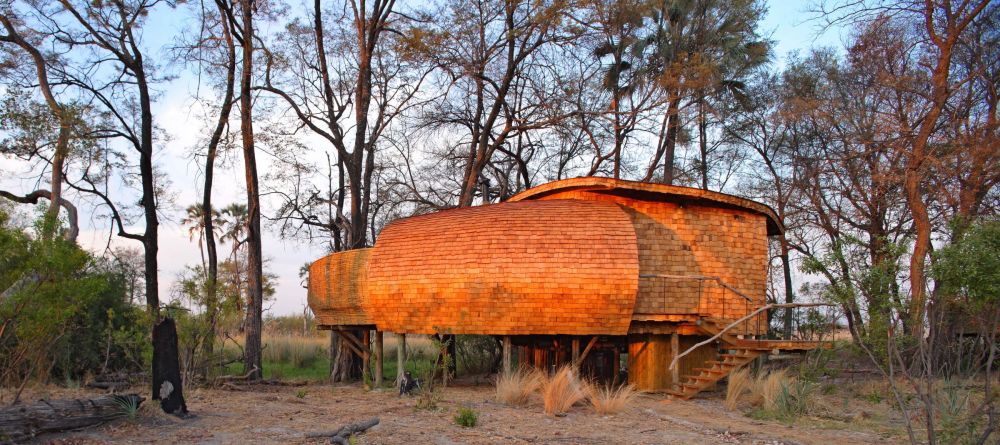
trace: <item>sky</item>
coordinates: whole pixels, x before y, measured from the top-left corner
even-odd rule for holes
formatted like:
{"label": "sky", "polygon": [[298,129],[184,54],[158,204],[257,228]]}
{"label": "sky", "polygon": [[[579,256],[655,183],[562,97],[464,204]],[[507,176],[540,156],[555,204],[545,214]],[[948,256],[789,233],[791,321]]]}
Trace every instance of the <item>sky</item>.
{"label": "sky", "polygon": [[[161,300],[165,302],[172,298],[171,285],[186,266],[201,263],[198,241],[190,239],[187,229],[178,223],[184,215],[184,208],[201,200],[201,169],[189,155],[207,124],[193,98],[198,83],[190,74],[180,73],[178,77],[161,89],[162,95],[154,110],[158,125],[170,136],[170,140],[156,153],[155,162],[169,176],[175,196],[174,205],[161,220],[159,243]],[[301,314],[306,306],[306,292],[299,277],[299,270],[305,264],[324,255],[323,246],[309,244],[306,240],[281,239],[271,230],[264,229],[263,249],[268,271],[278,276],[274,299],[264,305],[268,315]],[[787,53],[797,50],[803,52],[814,46],[838,46],[842,37],[834,29],[820,34],[818,24],[807,11],[812,1],[784,0],[770,0],[762,31],[775,41],[775,64],[781,66]],[[218,170],[213,198],[217,208],[235,202],[245,203],[242,163]],[[82,206],[80,244],[99,253],[108,245],[107,221],[92,217],[86,206]],[[36,187],[37,176],[24,173],[30,169],[4,166],[0,170],[0,186],[8,190],[31,191]],[[152,47],[175,36],[183,25],[177,21],[166,20],[149,27],[143,36]],[[140,243],[115,237],[111,239],[112,245],[141,248]],[[268,156],[259,156],[261,175],[269,169]],[[141,232],[142,227],[132,227],[133,232]]]}

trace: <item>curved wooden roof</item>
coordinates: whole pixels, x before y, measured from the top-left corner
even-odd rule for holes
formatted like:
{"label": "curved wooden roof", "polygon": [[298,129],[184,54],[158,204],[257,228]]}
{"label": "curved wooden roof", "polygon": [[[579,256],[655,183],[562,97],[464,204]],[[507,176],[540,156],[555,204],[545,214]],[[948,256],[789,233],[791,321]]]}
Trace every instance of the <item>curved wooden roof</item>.
{"label": "curved wooden roof", "polygon": [[723,207],[737,208],[764,215],[767,219],[767,235],[777,235],[783,233],[784,229],[775,212],[765,204],[731,195],[694,188],[632,181],[599,177],[581,177],[552,182],[537,186],[521,192],[510,198],[507,202],[527,201],[567,191],[580,191],[618,195],[642,200],[678,202],[693,202]]}
{"label": "curved wooden roof", "polygon": [[363,310],[361,303],[367,291],[367,266],[372,249],[357,249],[334,253],[313,262],[309,268],[308,303],[316,316],[318,325],[328,326],[337,325],[369,325],[373,323]]}
{"label": "curved wooden roof", "polygon": [[367,280],[368,297],[363,301],[364,308],[379,329],[395,332],[514,335],[541,334],[597,334],[622,335],[627,332],[635,302],[638,285],[638,261],[636,236],[628,215],[615,203],[569,199],[507,203],[451,210],[398,220],[384,229],[372,252]]}

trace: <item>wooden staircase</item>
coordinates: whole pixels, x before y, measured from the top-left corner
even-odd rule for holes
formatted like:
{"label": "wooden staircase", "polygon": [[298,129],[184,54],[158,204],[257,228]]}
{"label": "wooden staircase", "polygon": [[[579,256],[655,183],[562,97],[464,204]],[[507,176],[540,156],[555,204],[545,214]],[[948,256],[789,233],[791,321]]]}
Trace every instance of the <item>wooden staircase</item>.
{"label": "wooden staircase", "polygon": [[734,371],[750,363],[761,355],[774,351],[784,350],[797,351],[806,351],[820,347],[831,347],[829,343],[805,341],[743,339],[734,334],[723,332],[725,321],[705,318],[699,321],[697,325],[701,331],[709,335],[719,335],[720,350],[726,351],[718,354],[718,359],[706,362],[709,367],[694,368],[695,374],[684,375],[680,376],[680,382],[671,390],[666,392],[673,397],[686,400],[706,389],[728,376]]}

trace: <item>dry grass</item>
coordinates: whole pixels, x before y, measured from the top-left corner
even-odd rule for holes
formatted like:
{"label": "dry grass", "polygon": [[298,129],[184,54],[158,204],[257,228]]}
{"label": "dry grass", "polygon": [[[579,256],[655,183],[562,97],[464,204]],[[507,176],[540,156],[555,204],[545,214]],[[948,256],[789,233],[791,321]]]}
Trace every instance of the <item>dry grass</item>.
{"label": "dry grass", "polygon": [[751,392],[755,384],[755,380],[748,368],[744,367],[730,374],[728,378],[726,397],[724,403],[725,408],[729,410],[735,410],[738,402],[743,393]]}
{"label": "dry grass", "polygon": [[543,399],[544,410],[546,414],[553,415],[567,412],[573,405],[585,399],[586,395],[584,387],[571,366],[562,366],[554,375],[544,378],[541,387],[541,391]]}
{"label": "dry grass", "polygon": [[765,376],[760,376],[754,386],[754,392],[761,402],[765,410],[772,411],[776,409],[779,399],[782,395],[784,389],[790,385],[792,379],[787,374],[785,369],[772,371]]}
{"label": "dry grass", "polygon": [[264,360],[273,363],[288,363],[297,368],[307,368],[326,357],[329,343],[329,339],[324,336],[272,335],[267,335],[261,340],[265,346],[263,352]]}
{"label": "dry grass", "polygon": [[502,373],[496,377],[496,400],[501,403],[512,406],[521,406],[527,404],[531,395],[540,388],[543,378],[542,374],[537,370],[523,367],[509,373]]}
{"label": "dry grass", "polygon": [[621,412],[633,405],[640,393],[631,384],[614,387],[611,385],[600,386],[589,384],[586,386],[589,400],[597,413],[602,414],[616,414]]}

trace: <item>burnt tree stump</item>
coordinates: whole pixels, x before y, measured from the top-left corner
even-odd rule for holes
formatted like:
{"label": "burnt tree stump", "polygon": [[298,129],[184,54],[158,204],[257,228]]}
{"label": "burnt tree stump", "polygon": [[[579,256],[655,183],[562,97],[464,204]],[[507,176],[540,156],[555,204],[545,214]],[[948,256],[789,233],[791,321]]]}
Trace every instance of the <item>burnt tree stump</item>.
{"label": "burnt tree stump", "polygon": [[168,317],[159,322],[153,329],[153,373],[152,400],[160,400],[161,407],[164,412],[180,416],[186,415],[188,411],[182,393],[182,383],[179,365],[178,342],[175,321]]}

